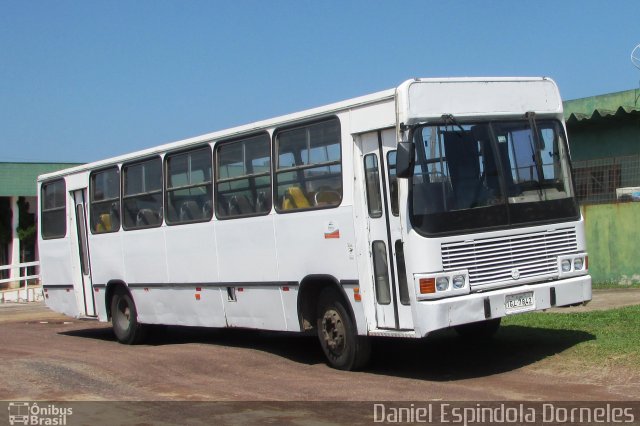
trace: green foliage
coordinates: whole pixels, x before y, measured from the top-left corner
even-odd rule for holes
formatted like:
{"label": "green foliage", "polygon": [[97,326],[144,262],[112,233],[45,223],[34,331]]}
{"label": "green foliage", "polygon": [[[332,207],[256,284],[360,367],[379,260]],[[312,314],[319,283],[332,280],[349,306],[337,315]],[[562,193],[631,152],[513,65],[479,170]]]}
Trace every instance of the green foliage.
{"label": "green foliage", "polygon": [[35,215],[28,212],[29,208],[29,204],[24,197],[19,197],[18,201],[19,213],[19,218],[17,232],[19,240],[23,243],[31,243],[35,242]]}
{"label": "green foliage", "polygon": [[23,242],[26,241],[30,241],[35,240],[35,236],[36,228],[35,224],[25,228],[18,228],[17,233],[19,240]]}
{"label": "green foliage", "polygon": [[636,288],[640,288],[640,283],[629,283],[609,282],[595,282],[591,284],[593,289],[617,289]]}

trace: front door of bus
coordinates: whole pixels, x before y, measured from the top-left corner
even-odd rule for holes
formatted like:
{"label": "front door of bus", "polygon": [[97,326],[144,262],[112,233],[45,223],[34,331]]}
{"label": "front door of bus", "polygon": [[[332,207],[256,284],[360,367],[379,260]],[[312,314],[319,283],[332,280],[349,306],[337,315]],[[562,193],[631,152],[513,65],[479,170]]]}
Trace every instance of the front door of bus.
{"label": "front door of bus", "polygon": [[96,316],[95,302],[92,285],[87,229],[86,210],[86,189],[78,190],[72,192],[74,203],[74,209],[73,218],[76,225],[72,228],[75,232],[75,239],[72,244],[78,252],[80,279],[82,290],[82,301],[86,316]]}
{"label": "front door of bus", "polygon": [[377,323],[379,328],[413,330],[413,323],[406,276],[398,203],[397,181],[395,175],[396,153],[396,143],[395,128],[384,130],[365,134],[360,136],[362,154],[361,163],[364,177],[369,228],[369,250],[373,276]]}

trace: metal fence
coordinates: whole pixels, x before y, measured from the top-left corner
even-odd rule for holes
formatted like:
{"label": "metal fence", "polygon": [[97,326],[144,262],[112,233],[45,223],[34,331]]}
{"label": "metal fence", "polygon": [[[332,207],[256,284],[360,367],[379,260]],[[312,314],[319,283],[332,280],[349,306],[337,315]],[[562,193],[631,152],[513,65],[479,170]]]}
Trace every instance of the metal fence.
{"label": "metal fence", "polygon": [[39,282],[39,262],[33,262],[21,263],[13,265],[0,266],[0,271],[6,271],[14,269],[19,270],[19,276],[11,278],[0,279],[0,285],[12,283],[18,283],[18,288],[10,288],[2,290],[0,286],[0,303],[9,302],[33,301],[42,300],[42,288]]}
{"label": "metal fence", "polygon": [[573,161],[574,177],[578,200],[583,204],[598,204],[640,201],[640,155],[612,157],[589,160]]}

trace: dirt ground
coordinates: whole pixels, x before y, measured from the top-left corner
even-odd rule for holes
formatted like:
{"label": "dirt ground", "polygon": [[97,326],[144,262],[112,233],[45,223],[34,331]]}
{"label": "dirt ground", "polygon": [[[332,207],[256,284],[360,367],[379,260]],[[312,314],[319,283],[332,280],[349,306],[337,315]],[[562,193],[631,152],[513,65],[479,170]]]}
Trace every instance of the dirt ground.
{"label": "dirt ground", "polygon": [[[627,401],[640,399],[640,383],[621,372],[607,375],[578,372],[559,373],[539,366],[543,360],[553,357],[581,341],[579,336],[557,348],[541,342],[531,342],[531,347],[512,350],[498,338],[490,344],[477,345],[447,336],[421,340],[375,339],[373,343],[373,358],[369,370],[362,372],[343,372],[328,368],[316,338],[287,333],[171,327],[142,346],[126,346],[116,342],[109,324],[71,319],[49,311],[43,304],[0,304],[0,399],[7,401],[384,401],[501,401],[508,400],[541,401],[558,400]],[[640,290],[603,290],[594,292],[594,300],[586,307],[569,308],[574,310],[599,309],[628,304],[640,304]]]}

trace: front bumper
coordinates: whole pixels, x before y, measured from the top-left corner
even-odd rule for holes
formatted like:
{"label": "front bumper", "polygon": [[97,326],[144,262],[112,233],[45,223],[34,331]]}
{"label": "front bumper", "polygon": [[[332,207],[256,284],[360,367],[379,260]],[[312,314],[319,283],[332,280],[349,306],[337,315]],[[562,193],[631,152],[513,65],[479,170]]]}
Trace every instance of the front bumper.
{"label": "front bumper", "polygon": [[416,334],[423,337],[433,331],[453,326],[507,316],[513,313],[507,313],[505,306],[505,296],[527,292],[533,292],[534,301],[534,307],[525,311],[527,312],[536,311],[586,302],[592,300],[591,275],[584,275],[560,280],[494,290],[437,300],[417,301],[414,321]]}

